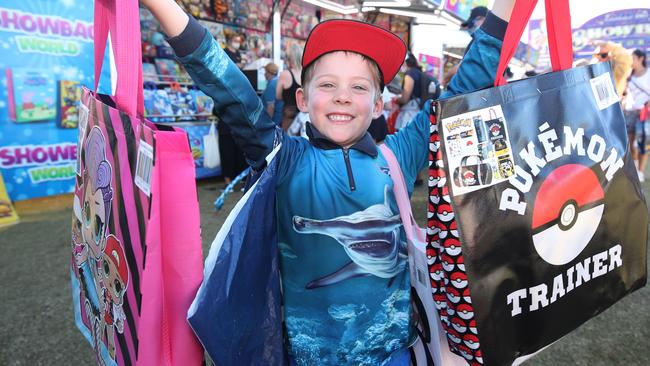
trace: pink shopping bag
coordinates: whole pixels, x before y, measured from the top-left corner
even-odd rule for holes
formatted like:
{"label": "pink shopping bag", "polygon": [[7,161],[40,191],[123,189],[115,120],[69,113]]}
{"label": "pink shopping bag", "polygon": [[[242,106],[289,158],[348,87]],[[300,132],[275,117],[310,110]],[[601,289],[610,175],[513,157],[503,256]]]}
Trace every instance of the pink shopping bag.
{"label": "pink shopping bag", "polygon": [[138,10],[138,1],[96,1],[95,16],[95,68],[96,88],[109,27],[118,73],[116,96],[112,99],[83,88],[80,112],[77,173],[73,215],[71,277],[76,324],[94,348],[98,364],[139,365],[197,365],[203,361],[203,351],[186,321],[186,313],[202,279],[202,261],[199,214],[193,162],[186,133],[180,129],[155,125],[143,119],[142,81]]}

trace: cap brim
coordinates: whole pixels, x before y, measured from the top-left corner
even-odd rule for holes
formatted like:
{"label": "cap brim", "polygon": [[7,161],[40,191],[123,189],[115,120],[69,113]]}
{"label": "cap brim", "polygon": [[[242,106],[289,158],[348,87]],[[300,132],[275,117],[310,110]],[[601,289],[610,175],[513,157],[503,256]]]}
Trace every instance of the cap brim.
{"label": "cap brim", "polygon": [[349,51],[363,55],[373,60],[378,66],[382,74],[384,84],[388,84],[398,72],[405,58],[406,46],[402,40],[394,34],[382,28],[360,21],[336,19],[323,22],[314,27],[307,40],[304,51],[302,61],[303,69],[320,57],[328,53],[336,51]]}

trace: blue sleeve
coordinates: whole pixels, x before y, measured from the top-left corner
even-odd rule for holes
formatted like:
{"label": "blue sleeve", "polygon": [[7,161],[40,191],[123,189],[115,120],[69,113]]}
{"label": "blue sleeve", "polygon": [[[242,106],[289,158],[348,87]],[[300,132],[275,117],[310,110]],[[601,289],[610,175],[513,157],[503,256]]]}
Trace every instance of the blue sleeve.
{"label": "blue sleeve", "polygon": [[263,93],[262,98],[263,102],[266,104],[271,102],[275,102],[275,94],[277,82],[277,78],[272,78],[268,83]]}
{"label": "blue sleeve", "polygon": [[489,12],[483,25],[473,34],[473,38],[456,74],[454,76],[447,87],[447,90],[441,95],[440,99],[448,98],[454,95],[463,94],[492,86],[494,84],[495,76],[499,61],[502,43],[508,23]]}
{"label": "blue sleeve", "polygon": [[[458,71],[450,83],[447,90],[442,94],[440,99],[446,98],[456,95],[471,92],[492,86],[494,82],[499,60],[503,37],[507,26],[506,22],[489,12],[484,23],[474,34],[473,40],[461,63]],[[387,146],[394,152],[402,169],[409,193],[411,193],[418,172],[426,167],[428,163],[428,147],[430,122],[429,113],[431,101],[428,101],[423,108],[408,125],[392,135],[387,136],[386,141]]]}
{"label": "blue sleeve", "polygon": [[265,158],[272,150],[274,143],[276,126],[267,113],[265,107],[248,80],[231,60],[206,29],[200,25],[191,17],[186,29],[178,36],[168,40],[174,49],[178,58],[199,88],[214,100],[216,113],[220,119],[230,127],[234,140],[244,153],[250,165],[257,169],[263,167],[265,163]]}

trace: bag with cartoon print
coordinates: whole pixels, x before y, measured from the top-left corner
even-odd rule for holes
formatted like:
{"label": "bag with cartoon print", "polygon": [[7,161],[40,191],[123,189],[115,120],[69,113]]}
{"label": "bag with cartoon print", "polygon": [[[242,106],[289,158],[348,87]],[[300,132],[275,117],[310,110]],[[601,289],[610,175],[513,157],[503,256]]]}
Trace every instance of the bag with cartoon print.
{"label": "bag with cartoon print", "polygon": [[157,126],[143,119],[141,60],[138,34],[125,34],[124,29],[131,23],[131,29],[139,30],[137,1],[105,1],[95,2],[95,81],[99,78],[105,45],[110,22],[112,44],[116,54],[118,79],[115,98],[103,96],[84,88],[80,105],[77,171],[73,208],[70,276],[76,325],[95,350],[96,362],[100,365],[200,365],[203,359],[202,349],[186,321],[187,310],[201,281],[202,260],[198,206],[194,173],[194,165],[186,134],[181,130]]}
{"label": "bag with cartoon print", "polygon": [[[430,142],[431,158],[427,250],[433,300],[451,349],[472,365],[508,365],[521,362],[565,335],[647,282],[647,207],[627,145],[624,118],[615,89],[609,62],[572,69],[571,32],[567,1],[546,0],[550,51],[554,72],[506,84],[503,77],[497,77],[495,87],[439,101],[433,108]],[[506,34],[497,75],[502,75],[536,3],[532,0],[517,0]]]}

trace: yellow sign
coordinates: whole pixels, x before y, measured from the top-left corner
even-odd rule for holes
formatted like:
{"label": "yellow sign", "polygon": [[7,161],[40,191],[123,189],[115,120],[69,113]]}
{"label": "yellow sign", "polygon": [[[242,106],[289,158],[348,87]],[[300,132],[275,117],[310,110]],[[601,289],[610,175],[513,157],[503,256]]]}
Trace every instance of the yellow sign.
{"label": "yellow sign", "polygon": [[5,184],[0,173],[0,227],[8,225],[14,223],[18,222],[19,218],[16,212],[6,191]]}

